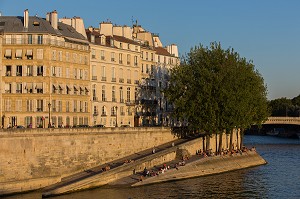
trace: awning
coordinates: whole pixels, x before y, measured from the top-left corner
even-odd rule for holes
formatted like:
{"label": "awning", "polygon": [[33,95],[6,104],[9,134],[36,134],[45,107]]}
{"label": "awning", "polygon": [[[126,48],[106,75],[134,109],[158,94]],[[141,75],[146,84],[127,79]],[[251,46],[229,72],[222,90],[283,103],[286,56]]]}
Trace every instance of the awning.
{"label": "awning", "polygon": [[22,49],[17,49],[16,52],[16,58],[22,58]]}
{"label": "awning", "polygon": [[11,57],[12,56],[12,52],[11,49],[6,49],[5,52],[5,57]]}
{"label": "awning", "polygon": [[71,91],[73,89],[71,87],[67,86],[66,85],[67,90]]}
{"label": "awning", "polygon": [[42,89],[43,87],[43,83],[37,83],[36,85],[36,89]]}
{"label": "awning", "polygon": [[32,56],[33,54],[33,53],[32,49],[27,49],[26,54],[26,56]]}

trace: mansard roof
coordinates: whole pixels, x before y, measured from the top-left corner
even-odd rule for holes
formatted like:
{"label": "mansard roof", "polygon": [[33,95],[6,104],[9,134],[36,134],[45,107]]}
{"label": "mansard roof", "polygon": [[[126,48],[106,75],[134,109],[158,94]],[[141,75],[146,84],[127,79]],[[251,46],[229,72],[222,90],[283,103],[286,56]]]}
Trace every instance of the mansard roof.
{"label": "mansard roof", "polygon": [[167,50],[166,48],[160,47],[156,47],[155,49],[157,54],[167,56],[172,56]]}
{"label": "mansard roof", "polygon": [[73,27],[68,25],[61,22],[58,22],[58,28],[56,29],[53,28],[49,21],[48,22],[45,18],[41,18],[36,16],[29,16],[29,18],[28,29],[24,28],[24,17],[18,16],[0,16],[0,29],[5,33],[34,33],[38,34],[49,33],[49,34],[62,36],[69,37],[82,40],[86,40],[86,38],[81,34],[76,31]]}

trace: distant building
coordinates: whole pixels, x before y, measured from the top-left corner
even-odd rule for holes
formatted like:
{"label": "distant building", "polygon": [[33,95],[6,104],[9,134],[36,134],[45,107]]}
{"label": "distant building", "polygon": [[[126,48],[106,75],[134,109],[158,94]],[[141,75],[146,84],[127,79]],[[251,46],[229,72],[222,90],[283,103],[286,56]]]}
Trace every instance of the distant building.
{"label": "distant building", "polygon": [[0,16],[0,52],[3,56],[0,60],[1,107],[0,114],[2,127],[17,125],[47,128],[49,126],[61,127],[59,126],[94,125],[101,124],[108,127],[123,126],[137,126],[172,125],[170,114],[172,107],[165,98],[162,91],[168,84],[171,68],[179,64],[178,49],[175,44],[163,47],[158,35],[147,31],[137,24],[132,27],[114,25],[110,22],[101,22],[98,27],[85,29],[83,20],[79,17],[57,19],[59,14],[55,11],[46,14],[46,18],[30,16],[27,9],[22,17],[6,16]]}

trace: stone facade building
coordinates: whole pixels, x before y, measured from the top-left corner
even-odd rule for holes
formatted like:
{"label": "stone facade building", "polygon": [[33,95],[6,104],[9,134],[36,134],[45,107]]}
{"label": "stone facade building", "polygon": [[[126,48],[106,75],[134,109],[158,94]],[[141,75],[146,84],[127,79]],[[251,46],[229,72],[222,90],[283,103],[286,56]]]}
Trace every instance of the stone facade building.
{"label": "stone facade building", "polygon": [[100,124],[108,127],[123,126],[139,126],[168,125],[172,124],[169,114],[172,108],[164,97],[161,90],[167,86],[171,68],[179,63],[177,46],[173,44],[164,48],[158,35],[147,31],[137,24],[132,27],[114,25],[110,22],[101,22],[98,27],[85,29],[83,21],[80,17],[58,19],[58,12],[47,13],[46,18],[30,16],[27,9],[22,17],[8,16],[0,16],[0,39],[2,43],[0,49],[1,58],[0,63],[1,106],[0,117],[0,123],[4,128],[18,125],[35,128],[39,127],[46,128],[51,126],[60,127],[70,127],[80,125],[96,125]]}

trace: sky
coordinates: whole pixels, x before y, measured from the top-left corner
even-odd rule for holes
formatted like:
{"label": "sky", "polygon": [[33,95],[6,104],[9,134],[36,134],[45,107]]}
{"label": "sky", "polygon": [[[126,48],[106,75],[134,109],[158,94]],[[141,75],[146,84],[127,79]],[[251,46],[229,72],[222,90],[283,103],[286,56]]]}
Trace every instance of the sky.
{"label": "sky", "polygon": [[0,0],[0,10],[3,16],[23,16],[24,9],[29,9],[29,16],[37,15],[43,17],[50,11],[57,10],[59,18],[79,16],[84,20],[85,27],[98,27],[100,22],[110,20],[113,24],[130,26],[137,20],[139,24],[148,31],[159,34],[163,45],[176,44],[178,45],[180,55],[186,55],[192,47],[202,44],[207,47],[213,41],[220,42],[223,48],[233,48],[240,56],[252,61],[264,79],[268,92],[268,100],[284,97],[291,98],[300,95],[300,0],[294,0],[227,0],[153,0],[149,1],[139,0],[116,0],[112,1],[92,0],[84,1],[76,0]]}

